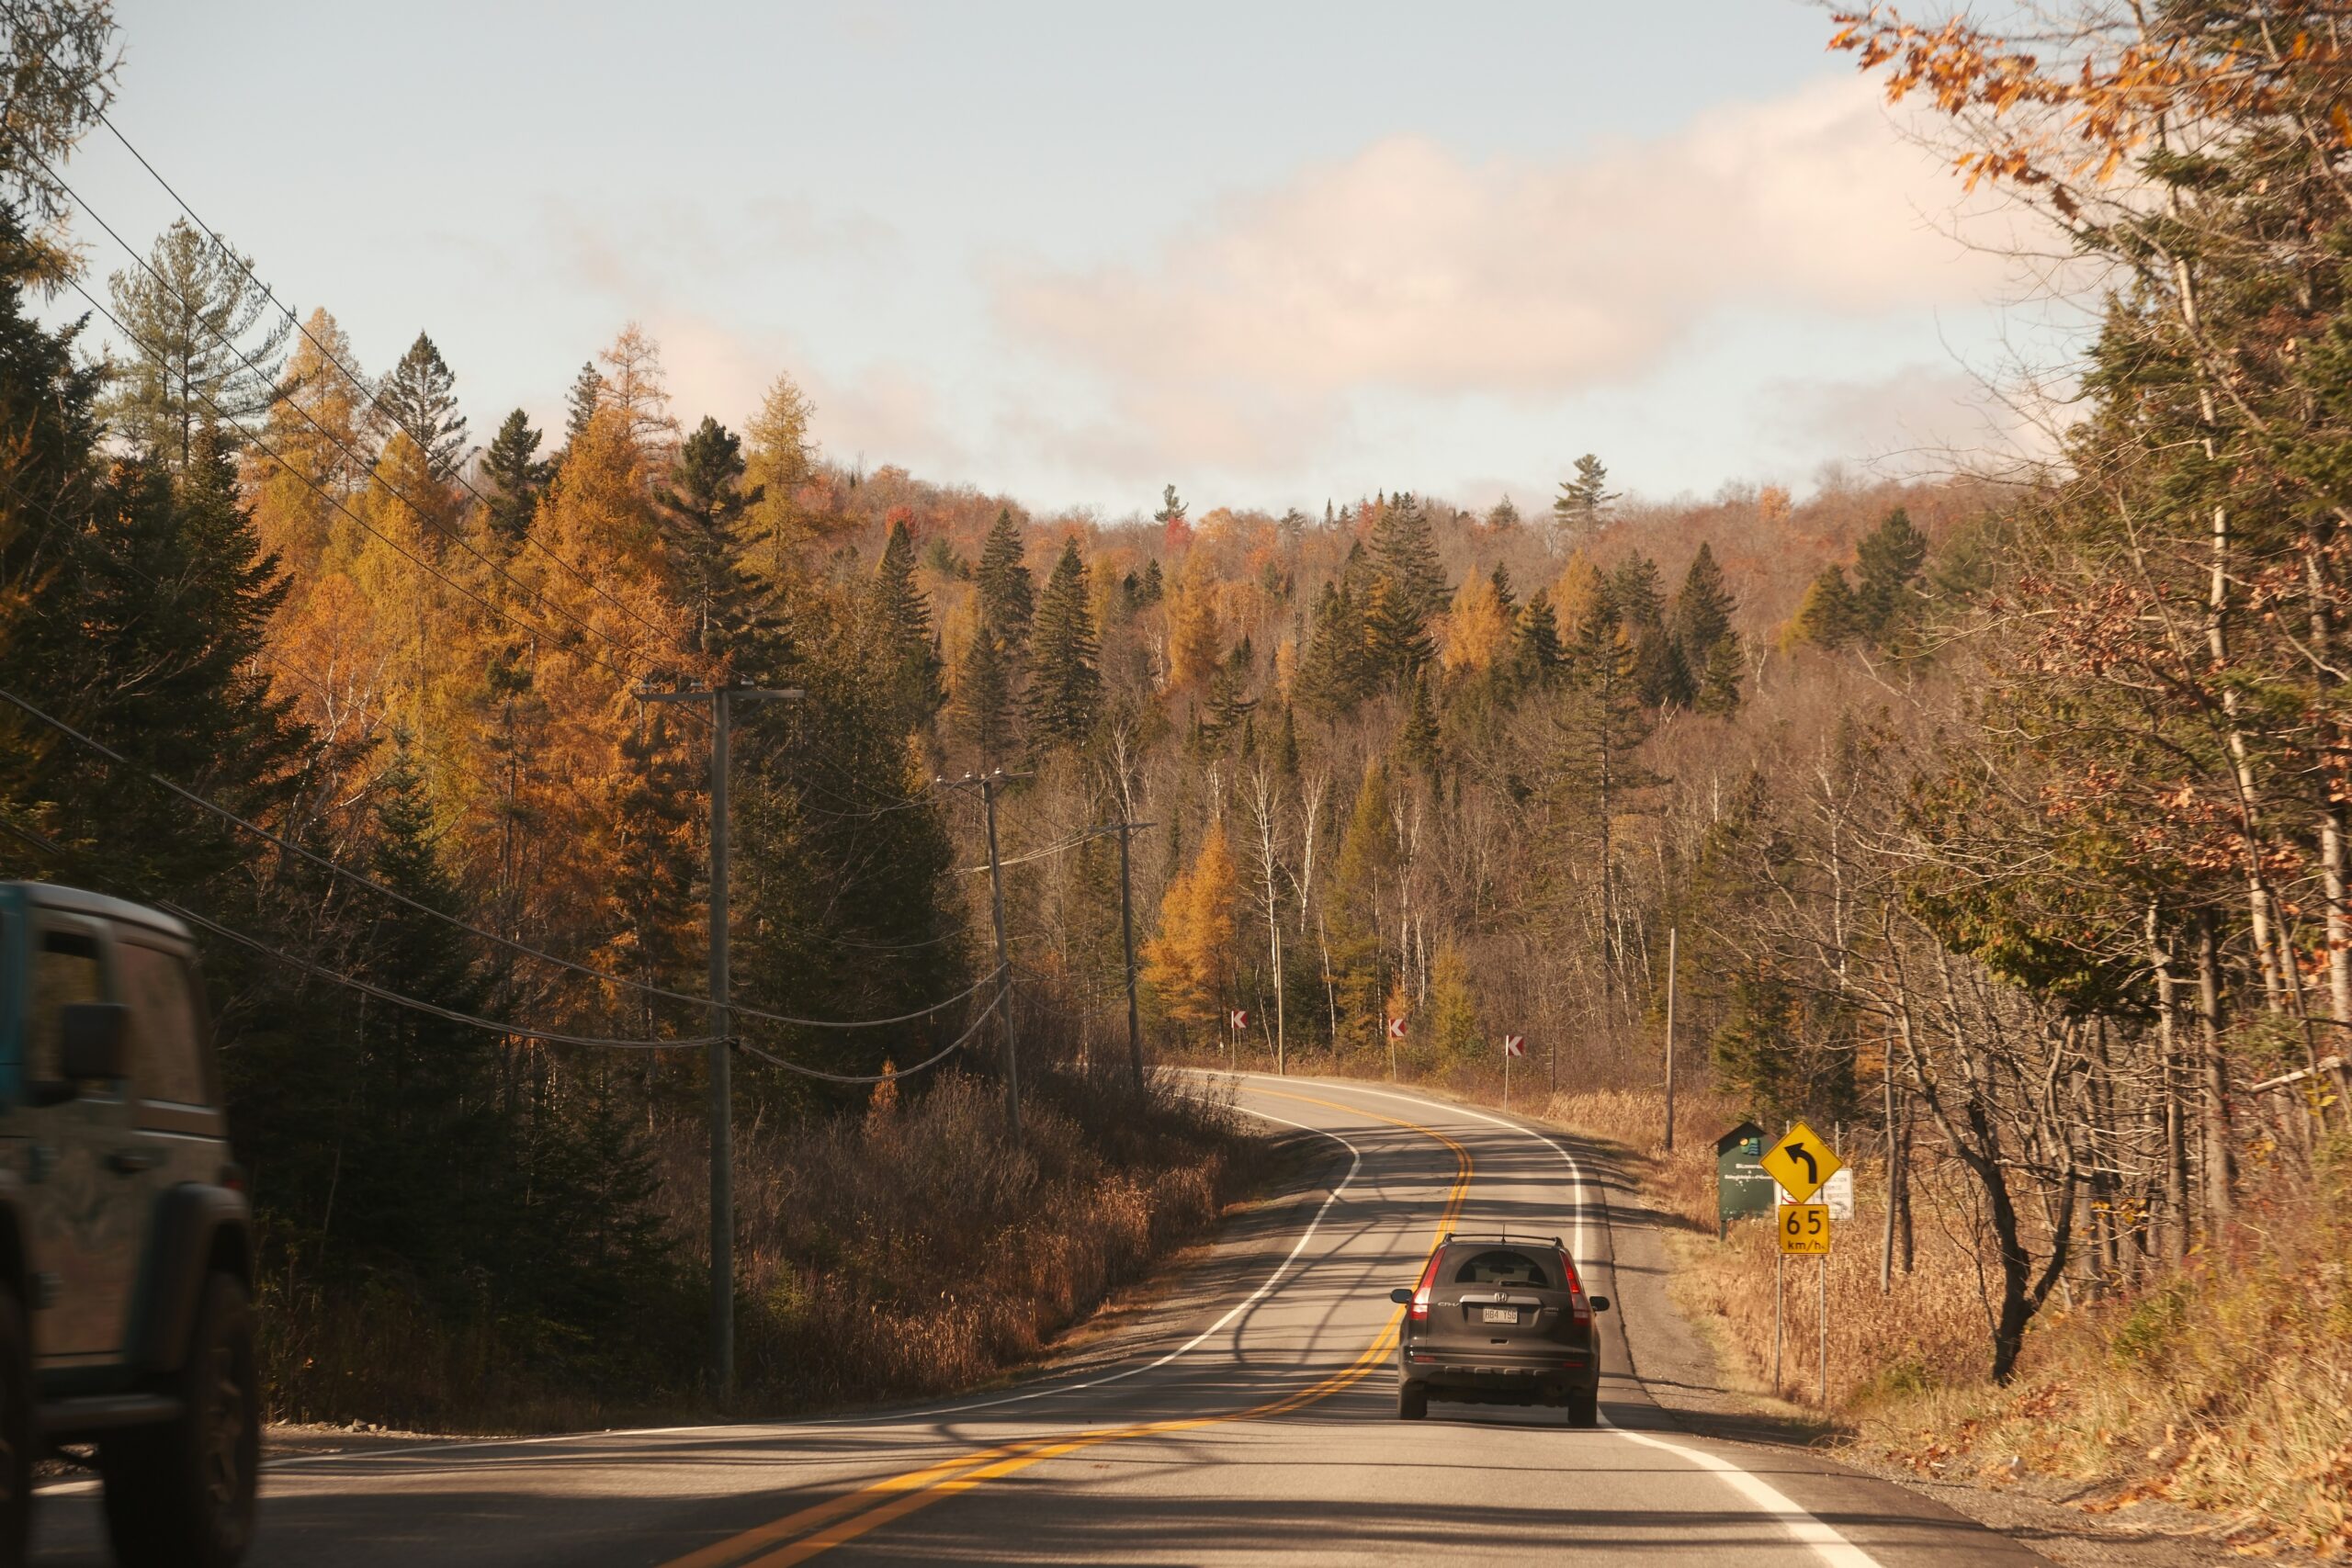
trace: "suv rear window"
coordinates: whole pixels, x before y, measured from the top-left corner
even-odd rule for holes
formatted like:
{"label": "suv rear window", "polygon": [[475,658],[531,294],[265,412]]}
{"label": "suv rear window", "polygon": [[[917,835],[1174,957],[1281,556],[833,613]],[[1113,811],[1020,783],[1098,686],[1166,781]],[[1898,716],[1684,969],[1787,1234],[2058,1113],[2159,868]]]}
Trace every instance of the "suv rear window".
{"label": "suv rear window", "polygon": [[1515,1250],[1488,1249],[1476,1252],[1461,1262],[1453,1278],[1455,1284],[1518,1286],[1538,1290],[1552,1288],[1547,1269],[1534,1258]]}

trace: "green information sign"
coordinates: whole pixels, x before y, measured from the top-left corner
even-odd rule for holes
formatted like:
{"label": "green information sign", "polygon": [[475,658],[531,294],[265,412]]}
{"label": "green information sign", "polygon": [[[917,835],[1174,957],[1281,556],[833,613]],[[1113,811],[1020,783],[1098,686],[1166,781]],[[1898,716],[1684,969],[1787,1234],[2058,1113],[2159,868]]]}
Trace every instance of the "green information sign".
{"label": "green information sign", "polygon": [[1724,1234],[1732,1218],[1769,1215],[1775,1208],[1775,1183],[1760,1164],[1764,1150],[1765,1129],[1752,1122],[1744,1122],[1717,1138],[1719,1236]]}

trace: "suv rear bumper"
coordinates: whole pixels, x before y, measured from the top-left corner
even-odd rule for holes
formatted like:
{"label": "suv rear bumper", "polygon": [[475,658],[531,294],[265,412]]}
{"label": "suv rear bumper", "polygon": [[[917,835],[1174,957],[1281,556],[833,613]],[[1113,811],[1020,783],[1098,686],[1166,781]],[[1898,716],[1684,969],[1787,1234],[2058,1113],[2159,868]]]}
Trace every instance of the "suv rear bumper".
{"label": "suv rear bumper", "polygon": [[1596,1392],[1599,1385],[1599,1361],[1590,1352],[1572,1347],[1553,1347],[1539,1352],[1484,1352],[1406,1347],[1400,1348],[1398,1369],[1402,1382],[1424,1386],[1432,1396],[1471,1401],[1518,1402],[1563,1400],[1571,1392]]}

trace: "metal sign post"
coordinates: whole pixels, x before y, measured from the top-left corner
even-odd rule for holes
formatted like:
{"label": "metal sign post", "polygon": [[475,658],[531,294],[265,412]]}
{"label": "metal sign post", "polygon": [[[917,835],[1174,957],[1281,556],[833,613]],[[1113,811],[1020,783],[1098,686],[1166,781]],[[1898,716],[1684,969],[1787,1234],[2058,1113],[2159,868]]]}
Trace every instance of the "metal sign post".
{"label": "metal sign post", "polygon": [[1525,1055],[1525,1038],[1523,1034],[1507,1033],[1503,1039],[1504,1074],[1504,1108],[1508,1111],[1510,1104],[1510,1066],[1513,1059]]}

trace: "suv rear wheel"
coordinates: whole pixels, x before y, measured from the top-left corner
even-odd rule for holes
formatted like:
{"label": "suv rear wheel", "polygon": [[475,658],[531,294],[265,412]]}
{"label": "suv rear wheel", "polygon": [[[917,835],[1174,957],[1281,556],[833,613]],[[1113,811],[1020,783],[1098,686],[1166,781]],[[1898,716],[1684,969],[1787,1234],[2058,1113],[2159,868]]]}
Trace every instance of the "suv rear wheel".
{"label": "suv rear wheel", "polygon": [[1397,1392],[1398,1416],[1400,1419],[1418,1420],[1426,1417],[1429,1402],[1429,1393],[1426,1385],[1400,1381]]}
{"label": "suv rear wheel", "polygon": [[1573,1427],[1593,1427],[1599,1424],[1598,1392],[1571,1391],[1566,1404],[1568,1425]]}
{"label": "suv rear wheel", "polygon": [[254,1530],[259,1445],[259,1399],[250,1308],[243,1287],[231,1275],[215,1272],[207,1281],[186,1364],[170,1385],[184,1404],[182,1415],[167,1425],[109,1435],[99,1447],[107,1520],[118,1560],[128,1568],[230,1568],[243,1558]]}
{"label": "suv rear wheel", "polygon": [[28,1559],[34,1402],[29,1348],[22,1306],[13,1295],[0,1291],[0,1568],[21,1568]]}

